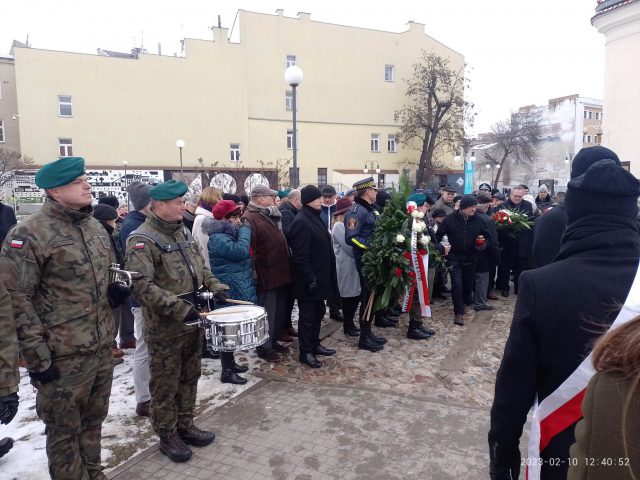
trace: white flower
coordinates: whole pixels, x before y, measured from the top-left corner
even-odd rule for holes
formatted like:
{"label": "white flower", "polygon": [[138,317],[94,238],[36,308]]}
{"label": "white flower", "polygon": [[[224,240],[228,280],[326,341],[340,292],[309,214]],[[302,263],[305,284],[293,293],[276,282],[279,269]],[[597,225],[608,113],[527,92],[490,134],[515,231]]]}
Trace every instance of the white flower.
{"label": "white flower", "polygon": [[401,243],[405,242],[405,238],[402,234],[398,234],[396,237],[396,241],[397,243]]}
{"label": "white flower", "polygon": [[412,227],[412,231],[417,232],[421,232],[426,228],[426,224],[417,220],[413,222]]}
{"label": "white flower", "polygon": [[415,219],[415,218],[419,218],[419,216],[421,212],[417,211],[418,210],[414,210],[411,212],[411,216]]}
{"label": "white flower", "polygon": [[426,246],[431,240],[430,236],[428,235],[422,235],[420,239],[420,242],[421,244]]}
{"label": "white flower", "polygon": [[424,212],[420,212],[419,210],[418,214],[418,218],[420,219],[424,218],[424,214],[425,216]]}

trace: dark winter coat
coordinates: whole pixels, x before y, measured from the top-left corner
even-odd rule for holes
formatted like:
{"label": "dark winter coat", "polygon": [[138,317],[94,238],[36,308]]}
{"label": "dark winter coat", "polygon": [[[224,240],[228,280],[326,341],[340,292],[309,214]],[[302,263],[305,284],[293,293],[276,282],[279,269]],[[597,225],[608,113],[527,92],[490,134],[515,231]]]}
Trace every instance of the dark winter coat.
{"label": "dark winter coat", "polygon": [[[637,479],[640,474],[640,415],[640,395],[637,390],[633,391],[633,380],[620,373],[600,372],[594,375],[589,384],[582,404],[583,418],[577,425],[575,430],[576,442],[570,449],[571,457],[576,461],[569,469],[567,480],[627,480],[631,478],[629,471],[630,466]],[[626,437],[622,437],[623,415],[628,395],[632,393],[632,399],[625,419]],[[622,438],[626,438],[627,452],[625,448]]]}
{"label": "dark winter coat", "polygon": [[476,273],[482,273],[489,272],[492,265],[498,265],[500,260],[500,255],[497,230],[495,223],[489,214],[477,211],[475,215],[482,219],[485,225],[485,228],[489,235],[484,235],[487,244],[487,248],[481,251],[478,251],[476,255]]}
{"label": "dark winter coat", "polygon": [[547,195],[547,197],[543,200],[541,199],[539,195],[535,197],[535,202],[537,207],[540,211],[542,214],[545,210],[553,205],[554,201],[553,197],[550,196],[552,195]]}
{"label": "dark winter coat", "polygon": [[[336,269],[336,261],[330,236],[320,218],[320,212],[305,205],[301,209],[294,220],[290,234],[294,273],[294,296],[301,301],[312,301],[334,299],[339,297]],[[309,288],[314,282],[317,286],[317,290],[313,292]]]}
{"label": "dark winter coat", "polygon": [[258,293],[277,288],[291,283],[290,250],[286,239],[279,226],[280,222],[276,223],[259,208],[249,204],[243,215],[251,225],[252,230],[251,241],[251,246],[254,257],[254,266],[256,282],[256,288]]}
{"label": "dark winter coat", "polygon": [[[120,246],[121,246],[123,252],[126,252],[126,246],[127,238],[130,234],[144,223],[147,217],[139,211],[134,210],[128,213],[125,217],[121,225],[119,235]],[[133,307],[140,307],[140,305],[132,295],[129,299],[130,305]],[[123,269],[127,269],[126,264]]]}
{"label": "dark winter coat", "polygon": [[13,208],[0,202],[0,246],[5,238],[8,232],[13,226],[17,224],[16,217]]}
{"label": "dark winter coat", "polygon": [[[538,269],[522,272],[519,281],[519,291],[511,328],[496,382],[494,402],[491,411],[491,426],[489,434],[492,479],[508,479],[509,469],[520,471],[519,439],[536,394],[540,402],[561,385],[589,353],[594,341],[614,320],[629,291],[637,270],[640,253],[640,238],[634,220],[610,215],[591,215],[575,221],[566,229],[561,249],[556,261]],[[569,448],[574,442],[574,423],[554,438],[541,454],[543,459],[555,458],[566,459],[569,455]],[[566,479],[568,464],[555,467],[545,464],[542,468],[542,480]]]}
{"label": "dark winter coat", "polygon": [[[533,230],[522,230],[515,235],[515,238],[504,231],[499,232],[499,240],[502,251],[502,256],[510,258],[528,258],[531,256],[533,239]],[[520,213],[528,216],[530,220],[534,220],[533,205],[529,202],[523,199],[520,204],[514,204],[509,198],[500,206],[500,210],[507,210]]]}
{"label": "dark winter coat", "polygon": [[202,225],[202,230],[209,236],[208,247],[208,257],[212,272],[219,281],[229,286],[229,294],[232,299],[256,302],[257,298],[254,282],[252,260],[250,252],[251,234],[251,227],[244,225],[240,226],[231,224],[229,221],[206,218]]}
{"label": "dark winter coat", "polygon": [[568,220],[565,209],[563,205],[558,205],[536,219],[534,227],[533,249],[534,267],[540,267],[551,263],[560,250],[562,235],[566,229]]}
{"label": "dark winter coat", "polygon": [[475,246],[475,240],[478,235],[491,236],[483,220],[477,213],[472,216],[465,218],[459,210],[446,216],[436,234],[437,242],[441,242],[444,235],[447,235],[451,248],[447,258],[462,263],[475,263],[478,251]]}
{"label": "dark winter coat", "polygon": [[294,205],[289,202],[283,202],[279,208],[282,215],[281,222],[283,232],[288,241],[292,224],[298,212],[298,210]]}

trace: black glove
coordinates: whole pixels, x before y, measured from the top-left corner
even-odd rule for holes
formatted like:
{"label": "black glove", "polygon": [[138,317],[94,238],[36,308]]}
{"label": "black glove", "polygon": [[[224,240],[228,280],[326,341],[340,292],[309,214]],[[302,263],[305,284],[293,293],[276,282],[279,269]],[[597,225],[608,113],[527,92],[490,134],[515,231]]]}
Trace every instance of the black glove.
{"label": "black glove", "polygon": [[317,294],[319,289],[318,284],[314,280],[308,287],[308,293],[313,296]]}
{"label": "black glove", "polygon": [[33,372],[29,371],[29,376],[33,379],[38,381],[42,384],[46,384],[54,381],[59,379],[60,375],[56,367],[52,363],[49,368],[42,372]]}
{"label": "black glove", "polygon": [[183,323],[187,323],[196,322],[200,319],[200,315],[198,311],[194,308],[192,307],[185,317],[183,321]]}
{"label": "black glove", "polygon": [[219,303],[226,303],[226,301],[230,298],[228,292],[225,290],[221,290],[214,294],[214,299]]}
{"label": "black glove", "polygon": [[123,304],[132,293],[132,288],[128,287],[123,284],[119,282],[115,282],[108,285],[108,295],[109,303],[112,308],[115,308]]}
{"label": "black glove", "polygon": [[19,399],[18,394],[14,392],[14,393],[1,397],[0,398],[0,424],[8,424],[12,421],[16,414],[18,409]]}

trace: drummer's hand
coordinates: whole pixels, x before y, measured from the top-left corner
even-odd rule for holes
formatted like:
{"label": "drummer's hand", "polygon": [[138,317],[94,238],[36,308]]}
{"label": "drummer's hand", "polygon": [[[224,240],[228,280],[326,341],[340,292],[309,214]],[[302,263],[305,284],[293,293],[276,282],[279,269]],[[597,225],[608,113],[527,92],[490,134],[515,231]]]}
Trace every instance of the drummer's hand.
{"label": "drummer's hand", "polygon": [[215,293],[214,297],[216,301],[222,303],[226,303],[226,302],[229,298],[228,292],[225,290],[221,290],[216,293]]}
{"label": "drummer's hand", "polygon": [[196,322],[200,319],[200,315],[198,311],[194,308],[192,307],[185,317],[183,321],[183,323],[189,323]]}

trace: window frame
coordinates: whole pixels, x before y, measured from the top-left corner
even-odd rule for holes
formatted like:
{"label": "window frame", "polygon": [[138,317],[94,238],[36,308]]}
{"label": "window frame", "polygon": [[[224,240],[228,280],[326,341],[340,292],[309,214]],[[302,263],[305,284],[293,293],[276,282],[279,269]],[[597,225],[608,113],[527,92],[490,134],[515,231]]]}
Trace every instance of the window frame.
{"label": "window frame", "polygon": [[[58,138],[59,150],[59,158],[73,157],[73,142],[72,138]],[[67,154],[63,154],[63,150]]]}
{"label": "window frame", "polygon": [[324,167],[318,167],[317,170],[317,185],[319,186],[323,186],[328,184],[328,168]]}
{"label": "window frame", "polygon": [[287,54],[286,57],[286,68],[297,65],[296,64],[296,59],[297,61],[296,55],[291,55]]}
{"label": "window frame", "polygon": [[5,143],[6,141],[5,136],[4,121],[2,120],[0,120],[0,143]]}
{"label": "window frame", "polygon": [[380,151],[380,135],[378,134],[372,133],[370,139],[370,151],[373,153],[379,153]]}
{"label": "window frame", "polygon": [[293,90],[289,90],[285,92],[285,111],[292,111],[293,109]]}
{"label": "window frame", "polygon": [[239,143],[230,143],[229,145],[230,161],[233,162],[240,162],[241,156],[241,144]]}
{"label": "window frame", "polygon": [[[397,153],[398,151],[398,142],[397,138],[398,138],[397,134],[389,134],[388,137],[387,143],[388,149],[388,153]],[[393,150],[391,147],[393,144]]]}
{"label": "window frame", "polygon": [[[71,95],[58,95],[58,116],[62,118],[73,118],[73,104]],[[64,114],[61,109],[65,106],[68,106],[70,113],[68,114]],[[68,98],[68,101],[63,101],[62,98]]]}
{"label": "window frame", "polygon": [[[395,69],[394,65],[389,64],[385,64],[384,74],[384,78],[386,82],[394,82],[395,80]],[[389,69],[390,73],[390,78],[387,77],[387,69]]]}
{"label": "window frame", "polygon": [[287,129],[286,138],[286,145],[288,150],[293,150],[293,129]]}

